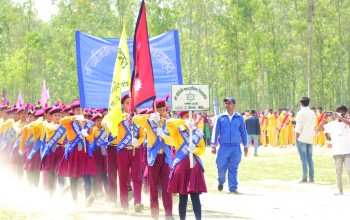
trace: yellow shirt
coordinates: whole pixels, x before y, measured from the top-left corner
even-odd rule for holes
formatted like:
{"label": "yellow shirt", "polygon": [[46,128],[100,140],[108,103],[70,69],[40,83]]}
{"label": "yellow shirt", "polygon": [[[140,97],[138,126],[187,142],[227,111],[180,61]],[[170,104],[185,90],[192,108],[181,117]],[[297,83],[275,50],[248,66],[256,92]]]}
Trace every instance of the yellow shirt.
{"label": "yellow shirt", "polygon": [[[71,117],[66,117],[61,119],[61,125],[66,128],[66,132],[68,141],[71,142],[76,138],[76,135],[73,128],[71,124],[71,121],[76,120],[76,117],[74,116],[69,116]],[[94,140],[93,136],[92,135],[92,128],[90,128],[89,132],[88,130],[88,135],[89,136],[85,137],[88,142],[92,143]],[[87,120],[85,118],[81,123],[79,122],[82,128],[84,128],[85,125]]]}
{"label": "yellow shirt", "polygon": [[[50,142],[49,141],[54,135],[56,131],[54,128],[55,123],[53,122],[49,123],[44,123],[45,129],[46,138],[46,142]],[[57,143],[57,144],[62,145],[63,145],[64,141],[66,137],[66,132],[60,139]]]}
{"label": "yellow shirt", "polygon": [[[127,133],[127,132],[124,127],[122,123],[123,123],[123,121],[118,124],[118,135],[116,139],[117,144],[118,144],[122,141],[124,137]],[[136,148],[140,146],[144,142],[146,135],[145,130],[141,128],[140,130],[139,128],[138,135],[137,144]],[[123,116],[124,120],[126,119],[128,115],[124,113]]]}
{"label": "yellow shirt", "polygon": [[22,129],[25,125],[29,124],[27,123],[29,122],[20,120],[16,122],[13,124],[13,127],[16,131],[15,140],[20,134],[21,136],[22,130]]}
{"label": "yellow shirt", "polygon": [[[144,129],[145,129],[147,136],[147,145],[150,149],[154,144],[155,142],[157,137],[152,130],[152,129],[149,123],[148,124],[148,120],[150,116],[149,114],[141,114],[133,117],[133,122],[137,125]],[[173,146],[174,142],[173,138],[171,136],[165,135],[162,137],[166,145],[168,145]],[[162,129],[164,123],[164,119],[162,117],[159,123],[159,125]]]}
{"label": "yellow shirt", "polygon": [[33,133],[31,127],[30,129],[30,124],[26,125],[25,125],[22,130],[22,133],[20,141],[19,149],[22,150],[26,147],[25,146],[26,143],[29,139]]}
{"label": "yellow shirt", "polygon": [[[173,137],[175,150],[178,151],[180,147],[184,142],[184,141],[178,127],[181,126],[185,129],[188,130],[188,129],[185,125],[185,121],[180,119],[168,119],[166,123],[167,128],[171,136]],[[202,137],[201,139],[197,145],[194,154],[198,156],[202,156],[205,152],[205,145],[204,140]]]}

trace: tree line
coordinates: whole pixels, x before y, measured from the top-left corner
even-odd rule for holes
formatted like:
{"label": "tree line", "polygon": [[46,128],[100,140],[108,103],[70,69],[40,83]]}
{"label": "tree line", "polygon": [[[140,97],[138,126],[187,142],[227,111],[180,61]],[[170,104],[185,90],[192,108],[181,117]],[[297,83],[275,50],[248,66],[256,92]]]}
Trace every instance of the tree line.
{"label": "tree line", "polygon": [[[254,108],[261,109],[283,107],[298,108],[300,96],[311,96],[313,106],[321,106],[332,111],[336,105],[342,103],[349,105],[350,99],[350,2],[343,0],[205,0],[146,0],[149,35],[155,36],[173,29],[179,29],[182,70],[184,83],[193,84],[209,84],[211,91],[211,100],[218,99],[222,104],[222,98],[228,96],[236,97],[239,110]],[[58,13],[53,15],[49,21],[43,21],[39,19],[32,0],[15,1],[0,0],[0,86],[6,88],[7,98],[11,100],[17,99],[18,91],[22,91],[24,100],[34,103],[40,98],[42,79],[45,79],[54,103],[56,99],[69,103],[78,96],[74,31],[79,30],[92,35],[102,37],[120,37],[123,25],[126,24],[128,38],[133,37],[136,20],[141,0],[52,0],[58,8]]]}

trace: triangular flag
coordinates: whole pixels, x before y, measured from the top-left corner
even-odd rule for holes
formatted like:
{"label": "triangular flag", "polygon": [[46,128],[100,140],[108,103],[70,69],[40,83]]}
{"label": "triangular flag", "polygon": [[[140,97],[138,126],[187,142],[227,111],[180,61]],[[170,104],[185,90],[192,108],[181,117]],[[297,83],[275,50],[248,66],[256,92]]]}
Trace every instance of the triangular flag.
{"label": "triangular flag", "polygon": [[42,89],[40,101],[42,106],[45,106],[46,103],[48,103],[47,91],[46,86],[45,79],[43,79]]}

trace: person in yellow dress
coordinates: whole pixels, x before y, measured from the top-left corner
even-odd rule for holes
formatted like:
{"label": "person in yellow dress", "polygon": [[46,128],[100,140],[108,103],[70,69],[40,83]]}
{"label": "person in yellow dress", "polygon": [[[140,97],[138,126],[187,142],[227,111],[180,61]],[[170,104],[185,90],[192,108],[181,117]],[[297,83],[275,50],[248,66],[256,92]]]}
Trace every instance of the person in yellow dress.
{"label": "person in yellow dress", "polygon": [[271,108],[270,110],[269,108],[269,112],[267,118],[267,127],[268,125],[267,131],[269,146],[277,146],[277,128],[278,122],[276,116]]}

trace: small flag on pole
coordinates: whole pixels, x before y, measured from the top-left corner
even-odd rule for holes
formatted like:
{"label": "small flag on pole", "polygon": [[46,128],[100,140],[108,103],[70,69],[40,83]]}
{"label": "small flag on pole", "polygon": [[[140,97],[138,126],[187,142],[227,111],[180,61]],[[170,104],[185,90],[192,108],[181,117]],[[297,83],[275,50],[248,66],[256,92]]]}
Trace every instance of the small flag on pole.
{"label": "small flag on pole", "polygon": [[6,93],[5,88],[3,88],[2,95],[2,104],[5,105],[7,100],[6,99]]}
{"label": "small flag on pole", "polygon": [[46,86],[45,79],[43,80],[42,89],[40,101],[43,107],[44,106],[49,102],[48,101],[49,97],[48,96],[48,92],[46,88]]}
{"label": "small flag on pole", "polygon": [[20,91],[18,96],[17,107],[23,106],[23,101],[21,91]]}

